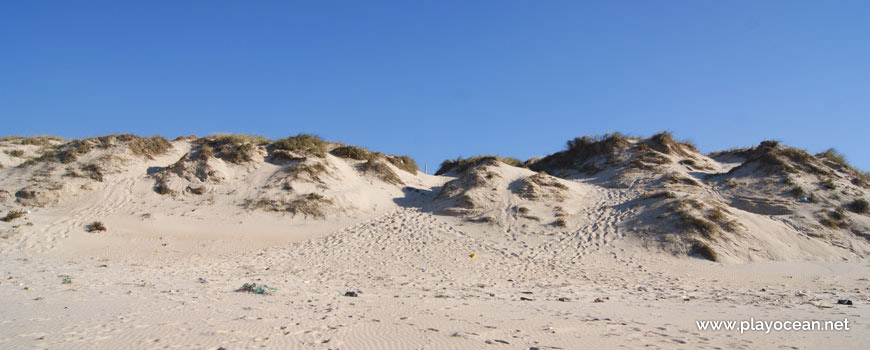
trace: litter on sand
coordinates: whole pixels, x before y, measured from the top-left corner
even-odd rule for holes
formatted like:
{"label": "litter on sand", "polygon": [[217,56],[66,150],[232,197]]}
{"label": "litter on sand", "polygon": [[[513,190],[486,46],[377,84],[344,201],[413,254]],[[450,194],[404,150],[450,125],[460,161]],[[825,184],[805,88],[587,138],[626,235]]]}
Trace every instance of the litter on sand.
{"label": "litter on sand", "polygon": [[270,287],[264,284],[260,285],[253,283],[245,283],[242,287],[235,291],[240,292],[247,292],[251,293],[264,295],[268,295],[277,290],[277,288]]}

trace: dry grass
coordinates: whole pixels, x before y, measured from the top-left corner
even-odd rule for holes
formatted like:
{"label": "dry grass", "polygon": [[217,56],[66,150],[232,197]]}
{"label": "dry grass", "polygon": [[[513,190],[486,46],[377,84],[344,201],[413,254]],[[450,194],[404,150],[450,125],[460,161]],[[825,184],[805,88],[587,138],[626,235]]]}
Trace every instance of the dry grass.
{"label": "dry grass", "polygon": [[845,228],[849,227],[849,223],[846,220],[844,211],[841,207],[833,211],[823,211],[820,219],[820,223],[825,226],[831,228],[836,229]]}
{"label": "dry grass", "polygon": [[688,253],[692,255],[697,255],[711,261],[718,261],[718,255],[713,248],[706,243],[698,241],[692,243],[692,245]]}
{"label": "dry grass", "polygon": [[413,159],[407,156],[394,156],[390,155],[385,158],[394,166],[415,176],[419,170],[419,168],[416,163]]}
{"label": "dry grass", "polygon": [[834,163],[846,168],[851,168],[850,164],[847,161],[844,155],[835,149],[834,148],[830,148],[823,152],[816,154],[816,157],[826,159]]}
{"label": "dry grass", "polygon": [[22,150],[6,150],[4,152],[12,157],[15,157],[20,158],[24,156],[24,151]]}
{"label": "dry grass", "polygon": [[707,218],[708,219],[717,225],[722,229],[729,232],[735,232],[738,227],[737,221],[729,219],[726,214],[727,212],[724,208],[717,207],[709,211]]}
{"label": "dry grass", "polygon": [[236,164],[241,164],[252,161],[257,147],[268,144],[268,139],[261,136],[256,136],[229,134],[222,134],[201,138],[193,141],[193,144],[198,147],[197,159],[203,161],[213,157],[219,158],[225,161]]}
{"label": "dry grass", "polygon": [[328,168],[322,163],[318,161],[312,162],[302,162],[296,163],[286,169],[294,179],[305,179],[313,181],[322,181],[321,175],[328,174]]}
{"label": "dry grass", "polygon": [[870,212],[870,203],[865,199],[861,198],[855,200],[848,205],[849,209],[850,210],[856,213],[863,214]]}
{"label": "dry grass", "polygon": [[533,200],[543,198],[551,198],[557,200],[561,200],[565,198],[564,191],[568,190],[568,187],[557,179],[543,173],[537,173],[521,180],[516,190],[516,192],[520,197]]}
{"label": "dry grass", "polygon": [[801,187],[799,186],[795,186],[797,187],[793,187],[790,191],[791,194],[798,198],[801,198],[805,196],[806,194],[805,190]]}
{"label": "dry grass", "polygon": [[86,227],[87,232],[93,232],[106,231],[107,229],[103,223],[99,221],[95,221],[91,223]]}
{"label": "dry grass", "polygon": [[644,144],[648,144],[650,147],[663,154],[675,154],[683,156],[688,156],[691,154],[686,150],[696,151],[694,144],[687,142],[678,142],[674,140],[672,134],[669,132],[666,131],[655,134],[648,139],[643,141]]}
{"label": "dry grass", "polygon": [[336,148],[329,152],[331,154],[337,157],[349,159],[362,160],[368,160],[373,157],[373,153],[369,151],[364,148],[355,146],[341,146]]}
{"label": "dry grass", "polygon": [[325,218],[324,206],[333,204],[332,200],[315,193],[310,193],[298,197],[290,201],[272,200],[263,199],[257,200],[247,200],[243,203],[243,207],[247,209],[257,209],[276,212],[288,212],[295,215],[300,215],[317,218]]}
{"label": "dry grass", "polygon": [[98,165],[93,163],[91,164],[85,165],[81,167],[81,170],[87,174],[89,178],[97,181],[102,182],[104,178],[103,169]]}
{"label": "dry grass", "polygon": [[27,214],[27,212],[23,210],[11,210],[3,217],[2,221],[6,222],[10,222],[16,219],[23,217]]}
{"label": "dry grass", "polygon": [[653,199],[666,198],[671,199],[676,198],[676,196],[673,192],[669,191],[657,191],[653,192],[649,192],[645,194],[640,197],[642,199]]}
{"label": "dry grass", "polygon": [[322,158],[326,156],[327,143],[317,136],[308,134],[300,134],[272,142],[271,147],[276,150],[282,150],[307,154]]}
{"label": "dry grass", "polygon": [[367,174],[375,174],[378,178],[387,183],[394,184],[403,184],[403,183],[396,173],[386,164],[382,161],[374,159],[370,159],[367,161],[359,165],[360,170]]}
{"label": "dry grass", "polygon": [[451,172],[460,173],[464,173],[470,169],[488,161],[498,161],[513,166],[522,167],[524,163],[517,159],[508,157],[504,157],[492,155],[480,155],[473,157],[464,159],[460,156],[454,160],[447,160],[443,161],[435,175],[442,175]]}
{"label": "dry grass", "polygon": [[[127,145],[129,150],[135,155],[142,156],[148,159],[154,159],[154,156],[164,154],[172,148],[172,144],[164,137],[160,136],[154,136],[149,138],[145,138],[134,136]],[[120,135],[119,139],[124,136],[126,135]]]}
{"label": "dry grass", "polygon": [[55,142],[61,142],[64,140],[60,137],[54,136],[48,136],[42,135],[40,136],[25,137],[15,136],[7,136],[0,138],[0,142],[10,142],[14,144],[25,145],[44,146],[48,146]]}

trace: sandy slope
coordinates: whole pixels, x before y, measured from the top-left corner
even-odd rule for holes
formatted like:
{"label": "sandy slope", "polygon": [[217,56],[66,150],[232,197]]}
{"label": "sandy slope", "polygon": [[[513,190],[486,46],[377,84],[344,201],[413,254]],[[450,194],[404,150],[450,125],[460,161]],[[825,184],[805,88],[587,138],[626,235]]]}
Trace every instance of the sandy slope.
{"label": "sandy slope", "polygon": [[[224,180],[210,183],[205,195],[157,195],[150,170],[172,164],[191,150],[188,142],[176,141],[172,150],[151,160],[137,160],[116,149],[121,164],[101,182],[48,176],[49,181],[64,182],[61,202],[32,208],[25,218],[1,225],[0,348],[17,349],[257,349],[531,349],[632,348],[699,349],[809,348],[856,349],[870,341],[870,264],[845,247],[835,248],[776,225],[786,225],[765,215],[733,210],[750,229],[733,251],[749,250],[760,241],[768,252],[783,248],[782,262],[720,263],[652,250],[629,221],[645,208],[629,204],[644,192],[636,187],[602,186],[597,179],[549,179],[565,186],[536,187],[533,197],[521,186],[535,172],[498,163],[480,171],[494,175],[460,189],[475,205],[461,216],[444,215],[456,198],[439,193],[454,178],[397,172],[404,184],[390,184],[356,171],[359,162],[325,156],[333,172],[323,183],[294,181],[294,189],[321,191],[343,209],[340,214],[318,219],[240,208],[245,199],[287,195],[273,184],[285,166],[264,162],[238,166],[216,163]],[[775,332],[699,331],[697,320],[747,320],[751,317],[763,320],[851,320],[851,331]],[[249,281],[278,288],[269,296],[234,291]],[[29,173],[0,180],[8,188],[36,183]],[[108,231],[89,233],[83,227],[93,220],[105,221]],[[565,228],[551,225],[556,213],[568,219]],[[854,306],[834,305],[838,299],[851,299]],[[492,217],[489,223],[471,222],[483,217]],[[356,298],[343,296],[348,291],[360,292]],[[7,200],[3,211],[18,206]],[[5,174],[24,174],[16,167]]]}
{"label": "sandy slope", "polygon": [[[213,252],[171,235],[107,249],[61,251],[45,254],[5,254],[4,276],[0,289],[4,315],[0,331],[0,346],[7,348],[169,348],[238,349],[269,348],[375,349],[577,348],[772,348],[781,346],[803,348],[852,348],[870,338],[868,263],[770,263],[747,265],[722,265],[696,259],[650,256],[631,246],[610,245],[583,254],[548,249],[547,239],[538,244],[503,238],[502,233],[473,230],[451,218],[401,207],[376,218],[318,238],[295,243],[277,243],[267,248],[235,249]],[[773,334],[697,331],[694,320],[739,320],[751,318],[762,319],[832,320],[848,317],[855,327],[849,332],[777,332]],[[251,280],[279,288],[270,296],[233,292]],[[839,298],[851,298],[857,305],[820,308],[813,303],[832,304]],[[347,291],[362,291],[357,298],[341,296]],[[61,275],[71,275],[74,282],[63,285]],[[609,298],[601,303],[592,302],[597,298]]]}

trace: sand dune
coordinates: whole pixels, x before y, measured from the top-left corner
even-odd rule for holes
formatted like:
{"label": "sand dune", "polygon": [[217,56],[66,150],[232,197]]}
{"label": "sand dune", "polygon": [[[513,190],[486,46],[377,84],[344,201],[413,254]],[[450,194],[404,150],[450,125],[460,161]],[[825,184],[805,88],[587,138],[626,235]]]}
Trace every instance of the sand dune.
{"label": "sand dune", "polygon": [[[181,349],[315,348],[320,349],[454,349],[707,348],[856,348],[870,340],[868,233],[870,218],[851,206],[855,200],[869,198],[859,173],[847,166],[780,145],[764,144],[752,149],[705,155],[662,134],[646,139],[612,138],[577,140],[573,148],[519,167],[485,157],[457,165],[438,176],[422,174],[407,159],[305,137],[273,141],[244,137],[182,138],[172,141],[123,135],[69,142],[55,139],[6,139],[0,143],[0,207],[4,213],[22,209],[22,217],[0,223],[0,251],[5,267],[0,285],[3,319],[0,329],[0,348]],[[850,331],[750,332],[698,330],[698,320],[749,320],[851,320]],[[270,295],[235,292],[246,282],[273,286]],[[87,232],[93,221],[101,221],[108,230]],[[853,305],[836,305],[838,299],[852,300]]]}

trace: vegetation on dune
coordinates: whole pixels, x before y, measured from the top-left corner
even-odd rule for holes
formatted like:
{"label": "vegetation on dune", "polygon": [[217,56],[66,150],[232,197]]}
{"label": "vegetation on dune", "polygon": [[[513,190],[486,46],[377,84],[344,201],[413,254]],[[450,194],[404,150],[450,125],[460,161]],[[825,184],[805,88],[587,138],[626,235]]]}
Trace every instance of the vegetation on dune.
{"label": "vegetation on dune", "polygon": [[820,217],[819,222],[823,225],[827,227],[835,229],[846,228],[850,226],[846,219],[845,212],[842,208],[838,208],[832,211],[823,210]]}
{"label": "vegetation on dune", "polygon": [[106,231],[107,229],[103,223],[99,221],[95,221],[91,223],[86,227],[87,232],[91,232]]}
{"label": "vegetation on dune", "polygon": [[[149,138],[145,138],[134,136],[129,141],[127,146],[133,154],[144,157],[152,160],[154,156],[163,154],[172,148],[172,144],[164,137],[160,136],[153,136]],[[119,139],[124,136],[133,136],[131,135],[120,135]]]}
{"label": "vegetation on dune", "polygon": [[330,151],[330,155],[331,154],[337,157],[349,159],[362,160],[367,160],[372,159],[373,153],[364,148],[355,146],[340,146]]}
{"label": "vegetation on dune", "polygon": [[394,166],[415,176],[419,170],[419,168],[415,161],[411,158],[407,156],[394,156],[390,155],[385,158]]}
{"label": "vegetation on dune", "polygon": [[22,210],[10,210],[5,216],[2,220],[6,222],[10,222],[14,220],[22,217],[26,215],[27,213],[26,211]]}
{"label": "vegetation on dune", "polygon": [[308,154],[321,158],[325,157],[327,148],[327,143],[317,136],[308,134],[298,134],[298,135],[275,141],[271,143],[272,148],[278,150],[297,152]]}
{"label": "vegetation on dune", "polygon": [[4,152],[12,157],[15,157],[20,158],[24,156],[24,151],[20,150],[6,150]]}
{"label": "vegetation on dune", "polygon": [[41,136],[24,137],[18,136],[7,136],[0,138],[0,142],[10,142],[14,144],[24,145],[43,146],[47,146],[55,142],[59,142],[63,141],[62,137],[41,135]]}
{"label": "vegetation on dune", "polygon": [[257,200],[246,200],[242,205],[247,209],[257,209],[275,212],[288,212],[295,215],[300,215],[318,218],[325,218],[324,206],[333,204],[333,201],[317,193],[308,193],[289,201],[261,199]]}
{"label": "vegetation on dune", "polygon": [[866,199],[860,198],[851,202],[848,206],[850,210],[856,213],[863,214],[870,212],[870,203]]}
{"label": "vegetation on dune", "polygon": [[816,154],[816,157],[826,159],[841,166],[848,168],[851,168],[850,164],[847,161],[844,155],[835,149],[834,148],[830,148],[823,152]]}
{"label": "vegetation on dune", "polygon": [[200,160],[206,160],[212,157],[219,158],[225,161],[236,164],[241,164],[252,161],[257,147],[267,145],[269,141],[266,137],[257,136],[230,134],[222,134],[196,139],[193,144],[200,147],[196,158]]}
{"label": "vegetation on dune", "polygon": [[662,131],[641,142],[645,144],[659,152],[665,154],[675,154],[683,156],[690,156],[686,149],[697,152],[695,145],[689,141],[685,141],[679,142],[674,140],[673,136],[669,131]]}
{"label": "vegetation on dune", "polygon": [[[632,168],[650,170],[657,165],[668,163],[669,159],[665,155],[672,154],[688,156],[688,150],[696,151],[693,144],[675,141],[670,133],[662,132],[654,135],[647,139],[629,137],[617,132],[608,134],[577,137],[566,142],[566,150],[552,154],[534,162],[527,162],[528,167],[533,170],[554,173],[561,169],[573,169],[587,173],[596,173],[602,170],[597,162],[605,162],[610,165],[622,160],[628,160],[627,165]],[[628,158],[620,155],[625,151],[630,151]]]}
{"label": "vegetation on dune", "polygon": [[286,169],[288,171],[292,178],[297,179],[307,178],[308,180],[317,181],[321,181],[321,175],[326,174],[328,171],[327,167],[322,162],[316,161],[311,162],[302,162],[296,163]]}
{"label": "vegetation on dune", "polygon": [[366,173],[371,173],[375,174],[378,178],[385,182],[393,184],[403,184],[402,180],[398,176],[392,169],[383,162],[379,160],[375,159],[370,159],[359,166],[360,170]]}
{"label": "vegetation on dune", "polygon": [[440,168],[436,171],[435,175],[442,175],[451,172],[464,173],[469,169],[481,164],[486,161],[498,161],[512,166],[519,167],[523,167],[523,162],[515,158],[490,155],[480,155],[474,157],[463,159],[462,157],[458,157],[454,160],[446,160],[442,162]]}
{"label": "vegetation on dune", "polygon": [[713,248],[706,243],[700,241],[692,242],[691,248],[689,250],[689,255],[697,255],[714,262],[719,260],[718,255]]}
{"label": "vegetation on dune", "polygon": [[96,149],[107,149],[113,146],[121,144],[126,145],[134,155],[141,156],[150,159],[167,151],[173,146],[163,136],[156,136],[145,138],[129,134],[110,135],[92,138],[72,140],[64,143],[55,145],[50,141],[58,141],[60,138],[40,138],[36,139],[30,138],[18,140],[31,140],[29,144],[37,144],[43,147],[39,156],[24,162],[20,166],[25,167],[42,162],[58,162],[62,164],[68,164],[76,161],[81,157]]}

